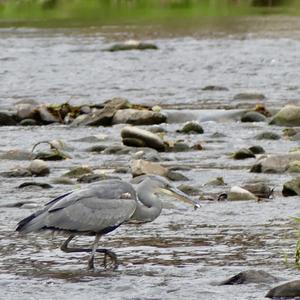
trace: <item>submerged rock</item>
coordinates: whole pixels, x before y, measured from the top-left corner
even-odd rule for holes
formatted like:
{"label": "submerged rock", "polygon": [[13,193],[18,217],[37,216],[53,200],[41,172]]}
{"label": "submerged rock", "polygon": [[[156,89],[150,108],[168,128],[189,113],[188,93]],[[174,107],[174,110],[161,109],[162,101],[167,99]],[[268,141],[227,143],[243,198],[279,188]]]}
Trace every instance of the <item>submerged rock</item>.
{"label": "submerged rock", "polygon": [[252,146],[248,148],[253,154],[261,154],[265,153],[265,150],[263,149],[264,148],[258,145],[254,145],[256,146]]}
{"label": "submerged rock", "polygon": [[258,134],[255,138],[258,140],[277,140],[281,139],[281,136],[279,134],[272,132],[265,132]]}
{"label": "submerged rock", "polygon": [[39,187],[44,189],[48,189],[54,187],[47,183],[35,182],[31,181],[29,182],[25,182],[19,185],[18,188],[33,187]]}
{"label": "submerged rock", "polygon": [[187,194],[191,196],[197,196],[202,192],[199,189],[190,185],[184,184],[182,184],[178,186],[178,189]]}
{"label": "submerged rock", "polygon": [[159,112],[149,111],[149,110],[127,109],[121,109],[123,110],[118,110],[114,115],[112,119],[112,124],[121,124],[125,123],[133,125],[149,125],[158,124],[166,122],[167,118],[166,116]]}
{"label": "submerged rock", "polygon": [[238,186],[234,186],[232,187],[231,187],[230,191],[229,191],[227,199],[232,201],[245,200],[257,200],[257,197],[252,193]]}
{"label": "submerged rock", "polygon": [[246,112],[241,118],[241,122],[265,122],[267,120],[265,116],[263,114],[253,111],[248,111],[250,112]]}
{"label": "submerged rock", "polygon": [[266,99],[265,95],[264,95],[260,93],[250,92],[243,92],[245,93],[240,93],[235,95],[233,99],[236,100],[262,100]]}
{"label": "submerged rock", "polygon": [[225,87],[221,86],[211,85],[209,85],[204,87],[203,86],[202,91],[229,91],[229,89]]}
{"label": "submerged rock", "polygon": [[273,188],[272,190],[267,184],[260,182],[256,182],[258,183],[250,183],[243,186],[241,187],[244,189],[252,193],[259,198],[270,198],[273,192]]}
{"label": "submerged rock", "polygon": [[270,122],[270,124],[274,125],[296,127],[296,126],[300,126],[300,106],[290,105],[286,105],[276,114],[274,116]]}
{"label": "submerged rock", "polygon": [[300,177],[298,177],[296,178],[285,183],[284,183],[282,192],[283,196],[287,197],[289,196],[293,196],[300,195]]}
{"label": "submerged rock", "polygon": [[190,122],[186,122],[180,130],[177,131],[179,132],[189,134],[200,134],[204,133],[204,131],[202,127],[199,122],[195,121],[188,121]]}
{"label": "submerged rock", "polygon": [[171,170],[169,170],[166,175],[167,178],[173,181],[187,181],[189,180],[186,176],[185,177],[182,173]]}
{"label": "submerged rock", "polygon": [[138,50],[157,50],[158,48],[155,44],[151,43],[143,42],[135,40],[127,40],[127,41],[120,43],[115,44],[105,50],[107,51],[114,52],[119,51]]}
{"label": "submerged rock", "polygon": [[237,151],[233,154],[233,159],[239,160],[249,158],[255,158],[255,156],[249,149],[243,148]]}
{"label": "submerged rock", "polygon": [[149,147],[155,149],[159,151],[165,151],[165,146],[163,140],[157,135],[153,133],[143,129],[138,128],[131,126],[125,126],[121,131],[121,135],[124,143],[124,140],[128,142],[128,139],[132,139],[139,140],[141,144],[142,144],[147,147]]}
{"label": "submerged rock", "polygon": [[277,278],[266,272],[261,270],[255,271],[257,270],[247,270],[239,273],[220,283],[220,285],[231,285],[244,284],[259,283],[257,284],[264,283],[273,283],[278,281],[278,278]]}
{"label": "submerged rock", "polygon": [[294,280],[296,281],[291,281],[284,284],[278,286],[272,289],[267,293],[266,297],[269,298],[287,299],[290,298],[300,297],[300,280]]}
{"label": "submerged rock", "polygon": [[92,173],[94,174],[87,174],[83,175],[77,179],[78,182],[83,183],[90,183],[104,180],[109,179],[119,179],[121,178],[114,176],[116,177],[105,175],[107,174],[98,174]]}

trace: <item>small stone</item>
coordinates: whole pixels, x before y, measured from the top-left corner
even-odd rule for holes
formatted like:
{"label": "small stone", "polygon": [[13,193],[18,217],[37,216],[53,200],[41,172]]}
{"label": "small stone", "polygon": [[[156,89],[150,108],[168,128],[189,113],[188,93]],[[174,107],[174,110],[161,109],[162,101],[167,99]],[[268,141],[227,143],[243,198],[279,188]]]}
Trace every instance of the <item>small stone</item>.
{"label": "small stone", "polygon": [[209,85],[204,87],[203,86],[202,91],[228,91],[229,89],[225,87],[221,86],[211,85]]}
{"label": "small stone", "polygon": [[50,172],[50,170],[48,165],[45,161],[38,159],[36,159],[32,161],[29,166],[28,169],[33,175],[38,176],[45,176],[49,174]]}
{"label": "small stone", "polygon": [[106,149],[108,147],[104,145],[96,145],[91,147],[90,147],[86,149],[87,152],[91,152],[100,153]]}
{"label": "small stone", "polygon": [[227,185],[224,181],[223,177],[218,177],[204,184],[206,186],[223,186]]}
{"label": "small stone", "polygon": [[104,180],[109,179],[119,179],[121,178],[105,175],[107,174],[85,174],[77,179],[78,182],[81,183],[90,183]]}
{"label": "small stone", "polygon": [[180,172],[176,172],[172,170],[169,170],[166,175],[167,178],[173,181],[188,181],[189,179],[181,173]]}
{"label": "small stone", "polygon": [[151,162],[143,160],[133,160],[131,163],[131,168],[132,176],[134,177],[146,174],[152,174],[156,175],[165,176],[168,174],[168,169],[159,164],[160,163]]}
{"label": "small stone", "polygon": [[44,189],[48,189],[54,187],[52,186],[51,185],[47,183],[35,182],[25,182],[21,184],[17,187],[19,188],[32,187],[39,187]]}
{"label": "small stone", "polygon": [[0,175],[4,177],[31,177],[32,175],[32,173],[26,168],[21,168],[19,167],[12,170],[4,172],[1,172]]}
{"label": "small stone", "polygon": [[257,198],[255,195],[248,191],[238,186],[232,186],[228,195],[228,200],[234,201],[243,200],[257,200]]}
{"label": "small stone", "polygon": [[258,140],[277,140],[281,139],[281,136],[276,133],[270,132],[264,132],[260,134],[258,134],[255,138]]}
{"label": "small stone", "polygon": [[259,198],[265,198],[269,199],[273,192],[273,190],[267,184],[260,182],[256,182],[258,183],[250,183],[243,186],[241,187],[244,189],[252,193]]}
{"label": "small stone", "polygon": [[0,159],[15,160],[30,160],[31,158],[31,152],[23,150],[18,149],[14,149],[12,150],[8,150],[7,152],[0,155]]}
{"label": "small stone", "polygon": [[258,145],[254,145],[256,146],[252,146],[248,148],[253,154],[264,154],[265,152],[265,150],[263,149],[264,148]]}
{"label": "small stone", "polygon": [[241,122],[265,122],[267,120],[265,116],[260,113],[252,111],[248,111],[250,112],[246,112],[241,118]]}
{"label": "small stone", "polygon": [[17,124],[16,120],[13,117],[11,113],[7,112],[0,112],[0,126],[12,126]]}
{"label": "small stone", "polygon": [[178,186],[178,189],[185,193],[186,194],[190,195],[191,196],[198,196],[201,192],[200,190],[190,185],[182,184]]}
{"label": "small stone", "polygon": [[255,158],[255,156],[249,149],[243,148],[237,151],[233,154],[233,159],[239,160],[249,158]]}
{"label": "small stone", "polygon": [[190,122],[186,122],[183,126],[182,129],[178,130],[178,132],[189,134],[203,134],[204,132],[203,128],[202,127],[199,122],[195,121],[188,121]]}
{"label": "small stone", "polygon": [[36,120],[27,118],[27,119],[20,120],[22,121],[19,123],[21,126],[36,126],[37,124]]}
{"label": "small stone", "polygon": [[184,142],[178,141],[177,141],[172,145],[173,146],[168,148],[168,151],[177,152],[185,152],[190,150],[190,149],[189,145]]}
{"label": "small stone", "polygon": [[107,51],[114,52],[119,51],[138,50],[157,50],[158,48],[155,44],[149,43],[133,40],[129,40],[122,43],[118,43],[113,45],[107,49],[105,50]]}

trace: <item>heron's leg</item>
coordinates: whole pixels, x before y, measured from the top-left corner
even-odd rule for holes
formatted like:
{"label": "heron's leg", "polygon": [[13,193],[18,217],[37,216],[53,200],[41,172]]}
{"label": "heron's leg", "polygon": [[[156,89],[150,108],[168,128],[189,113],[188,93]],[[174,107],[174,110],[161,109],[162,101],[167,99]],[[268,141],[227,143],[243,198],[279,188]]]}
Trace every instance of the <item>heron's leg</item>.
{"label": "heron's leg", "polygon": [[100,235],[98,234],[96,234],[92,249],[91,254],[88,261],[88,269],[94,269],[94,257],[95,253],[97,250],[98,244],[100,239]]}
{"label": "heron's leg", "polygon": [[[65,252],[67,253],[71,252],[75,252],[74,249],[75,248],[69,248],[68,245],[71,240],[76,236],[72,234],[67,238],[67,240],[61,245],[60,249]],[[78,252],[82,252],[80,251],[75,251]]]}

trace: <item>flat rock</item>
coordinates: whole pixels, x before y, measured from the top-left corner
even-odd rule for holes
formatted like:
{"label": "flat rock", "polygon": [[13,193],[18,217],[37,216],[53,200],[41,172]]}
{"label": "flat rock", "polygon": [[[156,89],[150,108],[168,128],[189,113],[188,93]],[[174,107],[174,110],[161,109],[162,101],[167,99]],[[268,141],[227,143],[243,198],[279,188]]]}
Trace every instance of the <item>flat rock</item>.
{"label": "flat rock", "polygon": [[276,155],[272,155],[267,157],[261,158],[253,165],[250,171],[250,172],[261,173],[284,173],[288,168],[289,164],[293,161],[295,161],[300,160],[300,151],[296,151],[296,152],[285,154]]}
{"label": "flat rock", "polygon": [[145,146],[155,149],[159,151],[165,151],[165,145],[162,139],[157,135],[153,133],[143,129],[138,128],[131,126],[125,126],[121,131],[122,140],[123,139],[130,139],[128,138],[134,139],[141,140]]}
{"label": "flat rock", "polygon": [[275,277],[264,271],[260,270],[247,270],[239,273],[220,283],[220,285],[231,285],[244,284],[259,283],[257,284],[264,283],[273,283],[278,281],[278,278]]}
{"label": "flat rock", "polygon": [[291,281],[275,287],[268,292],[266,296],[268,298],[275,298],[286,299],[291,298],[300,297],[300,280],[294,280],[296,281]]}
{"label": "flat rock", "polygon": [[120,110],[117,110],[112,119],[112,124],[122,124],[124,123],[134,125],[149,125],[158,124],[166,122],[167,118],[165,115],[159,112],[156,112],[148,110],[128,109],[124,109]]}
{"label": "flat rock", "polygon": [[275,114],[270,122],[271,125],[288,126],[292,126],[290,127],[296,126],[300,126],[300,106],[292,105],[285,105],[279,112]]}
{"label": "flat rock", "polygon": [[128,40],[126,41],[121,43],[117,43],[108,48],[106,51],[113,52],[120,51],[139,50],[157,50],[158,48],[155,44],[146,42],[143,42],[135,40]]}

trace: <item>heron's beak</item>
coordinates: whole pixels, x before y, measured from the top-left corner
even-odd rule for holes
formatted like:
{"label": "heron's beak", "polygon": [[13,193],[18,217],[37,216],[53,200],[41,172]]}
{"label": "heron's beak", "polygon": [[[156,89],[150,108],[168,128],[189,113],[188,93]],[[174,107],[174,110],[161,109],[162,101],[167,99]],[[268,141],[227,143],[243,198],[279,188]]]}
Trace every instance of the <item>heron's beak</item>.
{"label": "heron's beak", "polygon": [[195,207],[193,208],[196,209],[200,207],[200,204],[196,201],[194,200],[189,196],[175,187],[170,187],[172,188],[161,188],[161,190],[163,193],[168,195],[174,197],[179,200],[186,203],[191,204]]}

